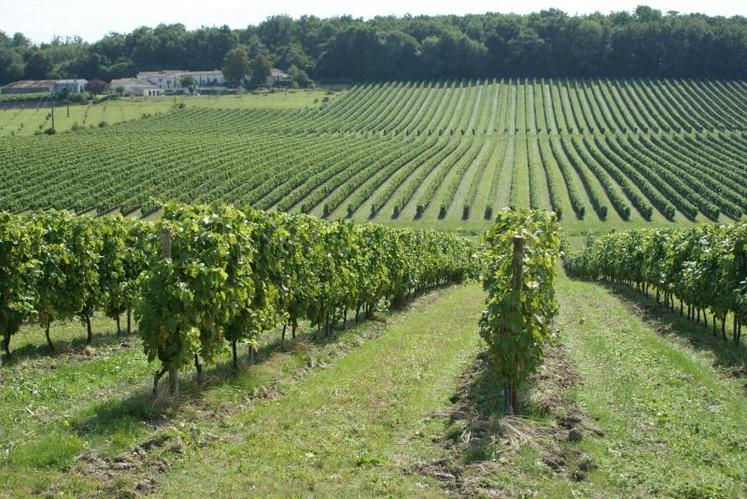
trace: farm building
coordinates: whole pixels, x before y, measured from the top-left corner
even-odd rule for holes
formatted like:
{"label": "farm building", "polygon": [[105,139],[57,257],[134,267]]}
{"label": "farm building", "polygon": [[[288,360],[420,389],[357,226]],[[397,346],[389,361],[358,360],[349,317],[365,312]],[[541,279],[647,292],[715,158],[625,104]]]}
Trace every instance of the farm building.
{"label": "farm building", "polygon": [[156,86],[165,91],[182,90],[182,79],[188,76],[193,79],[198,90],[204,87],[212,87],[219,86],[224,84],[223,72],[219,70],[197,71],[169,70],[163,70],[161,71],[142,71],[137,74],[137,79],[148,82]]}
{"label": "farm building", "polygon": [[266,84],[271,87],[285,84],[289,84],[291,82],[291,78],[288,74],[281,70],[277,68],[272,68],[270,76],[266,79]]}
{"label": "farm building", "polygon": [[148,81],[135,78],[126,78],[122,79],[116,79],[111,81],[110,88],[116,92],[121,87],[123,95],[146,96],[159,96],[162,92],[161,88],[153,84]]}
{"label": "farm building", "polygon": [[56,81],[53,89],[54,93],[59,93],[66,89],[72,94],[76,94],[84,92],[87,84],[87,80],[83,79],[65,79]]}
{"label": "farm building", "polygon": [[64,79],[62,80],[23,80],[10,83],[2,87],[2,93],[7,94],[38,93],[58,93],[66,89],[72,94],[80,93],[84,92],[88,81],[84,79]]}
{"label": "farm building", "polygon": [[1,88],[2,94],[42,93],[51,93],[54,89],[57,82],[56,80],[22,80],[6,84],[6,85]]}

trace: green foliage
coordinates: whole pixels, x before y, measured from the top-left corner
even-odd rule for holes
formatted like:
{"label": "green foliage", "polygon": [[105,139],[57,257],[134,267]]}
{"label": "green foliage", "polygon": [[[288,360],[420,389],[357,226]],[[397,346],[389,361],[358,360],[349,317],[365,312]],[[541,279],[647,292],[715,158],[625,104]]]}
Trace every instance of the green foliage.
{"label": "green foliage", "polygon": [[223,62],[223,74],[226,82],[233,85],[239,85],[242,81],[250,71],[250,61],[247,49],[243,46],[237,46],[226,53]]}
{"label": "green foliage", "polygon": [[99,270],[99,288],[101,307],[107,316],[117,321],[122,314],[132,309],[139,291],[135,281],[147,267],[149,257],[157,252],[155,233],[147,223],[128,223],[121,216],[100,218],[99,230],[103,240]]}
{"label": "green foliage", "polygon": [[296,65],[291,65],[288,69],[287,73],[292,80],[296,87],[294,88],[309,88],[314,86],[314,82],[303,69],[299,69]]}
{"label": "green foliage", "polygon": [[144,273],[142,294],[136,310],[140,333],[144,341],[144,348],[149,360],[158,359],[167,370],[181,369],[188,365],[198,353],[207,361],[212,361],[222,346],[226,328],[230,325],[234,340],[246,333],[243,323],[237,323],[242,311],[250,307],[254,293],[251,264],[253,257],[253,246],[250,242],[253,227],[247,223],[243,213],[227,206],[215,207],[212,211],[207,207],[170,204],[165,209],[163,218],[155,227],[171,235],[171,257],[153,261],[149,269]]}
{"label": "green foliage", "polygon": [[43,231],[41,243],[37,250],[36,257],[40,262],[41,273],[37,284],[37,302],[36,307],[39,322],[48,329],[53,320],[71,319],[79,313],[89,314],[98,303],[98,270],[101,257],[102,240],[96,229],[97,222],[89,217],[78,217],[64,211],[47,211],[32,215],[30,223],[40,225]]}
{"label": "green foliage", "polygon": [[591,238],[583,252],[566,258],[565,267],[571,274],[594,279],[604,279],[628,284],[646,293],[649,286],[656,289],[658,299],[663,292],[665,303],[673,306],[675,297],[688,306],[689,316],[694,317],[696,311],[709,312],[721,320],[722,333],[727,314],[733,313],[735,318],[734,339],[738,341],[741,327],[736,327],[747,319],[747,282],[747,224],[729,225],[706,225],[683,229],[648,229],[622,232]]}
{"label": "green foliage", "polygon": [[29,101],[46,101],[51,99],[50,93],[34,93],[14,94],[11,93],[7,94],[0,94],[0,103],[12,102]]}
{"label": "green foliage", "polygon": [[250,68],[250,87],[255,88],[267,85],[267,79],[271,76],[272,66],[268,59],[264,55],[260,53],[251,61]]}
{"label": "green foliage", "polygon": [[188,88],[188,89],[193,87],[197,84],[194,78],[190,75],[186,75],[181,78],[180,84],[181,83],[182,88]]}
{"label": "green foliage", "polygon": [[[241,104],[245,98],[232,97],[158,101],[167,112],[121,124],[125,114],[102,106],[78,107],[70,112],[102,114],[75,117],[83,132],[54,138],[16,137],[0,140],[0,156],[6,158],[5,182],[0,191],[0,207],[13,212],[49,208],[131,212],[139,208],[146,214],[160,207],[151,198],[230,203],[334,217],[411,219],[418,213],[426,220],[441,217],[453,224],[468,205],[470,221],[481,226],[488,206],[549,207],[576,226],[577,220],[650,221],[728,217],[738,219],[747,207],[747,176],[744,172],[746,114],[730,111],[745,99],[745,87],[727,82],[607,80],[524,80],[392,82],[354,86],[323,106],[304,109],[205,109],[205,105]],[[10,109],[0,134],[40,133],[50,125],[51,117],[24,130]],[[254,94],[247,100],[290,103],[307,93]],[[79,181],[60,182],[59,171],[71,171]],[[65,120],[57,114],[58,132],[73,123],[73,116]],[[105,118],[110,125],[95,131],[87,130]],[[128,102],[134,109],[151,104]],[[216,162],[215,150],[226,151]]]}
{"label": "green foliage", "polygon": [[329,222],[312,217],[234,208],[224,205],[186,205],[171,203],[165,207],[163,217],[155,229],[171,234],[171,258],[156,259],[141,277],[142,293],[136,310],[140,331],[149,360],[158,359],[165,370],[185,369],[198,356],[210,364],[227,340],[235,351],[238,341],[255,345],[259,334],[282,322],[296,328],[299,320],[305,319],[330,334],[333,326],[347,315],[348,310],[370,314],[381,301],[397,305],[416,293],[449,282],[459,282],[475,273],[474,247],[470,242],[445,233],[392,229],[376,226],[359,226],[347,221]]}
{"label": "green foliage", "polygon": [[153,232],[148,223],[127,222],[121,217],[92,218],[61,211],[45,211],[19,217],[0,211],[0,332],[3,336],[3,346],[7,354],[10,336],[17,332],[21,324],[35,320],[48,330],[52,321],[80,317],[86,325],[91,340],[90,319],[98,309],[118,321],[120,314],[131,309],[139,290],[136,281],[141,272],[146,268],[150,255],[155,251]]}
{"label": "green foliage", "polygon": [[[521,211],[503,210],[498,213],[494,226],[484,234],[483,269],[482,281],[487,292],[486,309],[480,322],[480,333],[489,346],[488,356],[509,390],[519,390],[541,363],[545,344],[554,341],[556,335],[552,322],[559,311],[554,288],[556,259],[560,256],[560,241],[558,221],[554,213],[542,211]],[[514,256],[514,239],[517,235],[523,239],[523,254],[521,258],[523,269],[523,279],[519,288],[515,288],[512,263]]]}
{"label": "green foliage", "polygon": [[40,263],[35,257],[35,252],[41,242],[42,232],[41,224],[30,224],[29,220],[16,217],[6,212],[0,212],[0,334],[2,335],[4,352],[8,353],[10,337],[18,332],[21,325],[33,315],[37,298],[36,293],[40,270]]}
{"label": "green foliage", "polygon": [[[0,38],[0,84],[21,79],[41,79],[58,76],[108,80],[128,76],[147,69],[212,68],[221,67],[226,53],[246,43],[252,58],[262,54],[286,69],[294,65],[308,72],[312,77],[329,81],[390,81],[395,79],[476,78],[565,75],[583,78],[610,76],[664,77],[744,79],[747,74],[744,24],[736,8],[732,10],[733,17],[713,17],[662,12],[648,7],[638,7],[634,13],[614,11],[608,14],[570,15],[555,8],[525,15],[491,13],[465,16],[425,16],[362,20],[346,18],[315,19],[274,16],[251,26],[206,26],[191,31],[181,24],[162,24],[155,27],[140,27],[128,33],[110,33],[92,44],[80,39],[34,45],[21,34]],[[604,107],[594,106],[596,113],[607,118]],[[661,120],[665,126],[672,125],[668,117]]]}

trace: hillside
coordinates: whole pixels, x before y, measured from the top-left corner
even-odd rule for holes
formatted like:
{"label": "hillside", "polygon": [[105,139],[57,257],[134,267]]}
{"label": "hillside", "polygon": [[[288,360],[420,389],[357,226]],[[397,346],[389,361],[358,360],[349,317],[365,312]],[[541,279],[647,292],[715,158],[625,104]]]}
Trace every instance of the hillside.
{"label": "hillside", "polygon": [[0,191],[0,207],[14,211],[46,207],[148,213],[158,208],[158,200],[177,198],[184,201],[225,201],[287,211],[301,211],[323,216],[407,222],[417,219],[479,225],[501,206],[552,208],[574,227],[650,220],[657,223],[739,219],[747,204],[747,173],[744,169],[747,146],[747,84],[740,81],[514,79],[510,80],[459,82],[396,82],[356,86],[319,109],[207,109],[196,104],[111,127],[49,137],[15,137],[0,139],[4,182]]}

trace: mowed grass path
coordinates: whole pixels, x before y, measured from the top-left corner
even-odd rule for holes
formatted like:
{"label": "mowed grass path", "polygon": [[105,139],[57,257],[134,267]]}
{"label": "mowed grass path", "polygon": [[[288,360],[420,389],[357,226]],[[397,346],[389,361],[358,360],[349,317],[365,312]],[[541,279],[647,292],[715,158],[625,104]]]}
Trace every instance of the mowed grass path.
{"label": "mowed grass path", "polygon": [[[449,493],[437,480],[414,471],[414,467],[449,455],[441,443],[448,430],[449,407],[461,375],[484,345],[476,330],[485,295],[477,283],[443,289],[418,299],[413,306],[381,323],[366,323],[342,333],[336,342],[320,346],[304,343],[286,352],[268,352],[268,357],[246,369],[235,379],[219,368],[211,372],[209,384],[198,391],[187,381],[183,387],[185,403],[166,410],[170,424],[146,426],[150,373],[138,348],[109,349],[107,337],[99,341],[93,358],[40,357],[33,346],[26,347],[29,358],[11,366],[3,382],[7,412],[2,429],[5,462],[0,462],[0,497],[60,493],[68,495],[131,494],[144,479],[155,496],[337,496],[437,496]],[[746,348],[722,343],[703,330],[630,291],[561,277],[556,284],[562,313],[558,320],[567,354],[581,381],[565,395],[596,420],[591,423],[605,432],[603,436],[585,435],[579,443],[561,443],[587,454],[597,467],[579,482],[555,472],[543,462],[543,448],[529,442],[517,451],[497,447],[491,466],[466,465],[462,479],[486,484],[485,494],[533,493],[553,497],[650,497],[741,497],[747,493],[747,404],[743,378],[731,376],[747,363]],[[210,437],[208,446],[191,447],[183,455],[167,454],[172,466],[160,473],[144,467],[118,474],[117,482],[101,483],[76,456],[91,452],[110,457],[159,434],[183,435],[185,426]],[[246,396],[261,386],[280,387],[277,396],[248,400]],[[323,366],[297,378],[310,357]],[[324,353],[342,342],[350,345],[335,356]],[[358,334],[374,328],[379,332],[360,343]],[[33,345],[44,343],[38,331],[32,330]],[[548,425],[547,419],[529,419],[529,424]],[[68,340],[65,327],[54,338]]]}
{"label": "mowed grass path", "polygon": [[167,475],[157,490],[158,496],[180,496],[188,489],[193,496],[217,495],[228,497],[243,495],[262,496],[280,496],[309,494],[351,496],[424,494],[426,488],[437,486],[426,478],[408,471],[413,465],[441,452],[420,431],[433,424],[430,415],[446,405],[466,365],[473,359],[481,344],[477,331],[477,322],[485,298],[479,286],[472,284],[443,292],[427,307],[420,308],[389,328],[378,338],[353,351],[328,369],[319,371],[294,386],[279,401],[268,400],[226,421],[224,426],[233,441],[190,461]]}
{"label": "mowed grass path", "polygon": [[[314,494],[324,496],[429,496],[451,494],[431,478],[412,471],[414,466],[444,457],[445,450],[439,443],[448,427],[446,416],[460,374],[484,345],[476,333],[476,322],[485,297],[476,284],[447,292],[336,363],[297,384],[279,400],[266,401],[223,422],[227,442],[204,454],[197,454],[163,477],[155,490],[159,495],[180,496],[185,489],[195,494],[274,496]],[[732,347],[708,339],[708,334],[664,311],[645,317],[641,305],[650,305],[623,291],[562,278],[557,282],[562,315],[558,319],[568,357],[580,376],[580,383],[566,395],[592,416],[604,435],[598,438],[588,434],[578,443],[566,443],[587,455],[599,466],[579,482],[557,474],[543,463],[542,450],[529,443],[517,452],[498,448],[495,466],[468,466],[462,476],[493,484],[482,492],[514,493],[521,491],[554,497],[605,496],[741,497],[747,490],[747,399],[741,379],[731,377],[727,370],[745,360],[728,353]]]}
{"label": "mowed grass path", "polygon": [[710,332],[655,305],[655,301],[644,298],[624,288],[608,288],[592,283],[560,279],[558,286],[561,310],[560,323],[570,359],[580,374],[582,385],[573,393],[577,402],[599,420],[597,424],[605,431],[605,437],[584,439],[580,446],[592,455],[599,468],[589,476],[589,480],[567,487],[589,495],[703,497],[743,497],[747,492],[747,397],[744,379],[730,376],[729,371],[745,364],[745,349],[710,337]]}
{"label": "mowed grass path", "polygon": [[[5,410],[0,413],[0,497],[20,497],[42,493],[74,495],[130,494],[154,473],[153,466],[138,463],[137,471],[119,471],[114,479],[102,480],[101,476],[112,471],[111,459],[130,459],[137,444],[167,436],[171,442],[184,441],[199,455],[208,441],[221,448],[227,444],[232,446],[237,433],[232,413],[253,417],[255,397],[268,390],[285,400],[286,387],[305,383],[305,374],[337,369],[335,362],[379,336],[407,335],[412,328],[431,326],[432,309],[447,305],[454,319],[447,321],[439,314],[435,314],[443,324],[466,325],[468,332],[459,331],[463,335],[464,363],[473,355],[478,341],[475,331],[483,294],[476,284],[437,290],[420,297],[399,311],[377,313],[374,319],[338,332],[329,340],[313,341],[305,326],[296,340],[281,348],[278,339],[279,331],[268,333],[264,338],[256,362],[244,366],[238,375],[231,374],[226,355],[221,356],[219,365],[207,370],[205,384],[196,384],[191,373],[181,376],[180,398],[171,403],[153,405],[149,395],[154,367],[146,363],[139,341],[135,336],[111,335],[111,320],[97,319],[94,324],[97,334],[90,356],[83,354],[83,329],[77,322],[58,324],[53,328],[52,337],[60,350],[51,356],[45,347],[43,332],[37,327],[25,328],[14,340],[12,361],[0,369],[0,399]],[[83,455],[109,460],[91,469]],[[364,355],[359,364],[375,370],[377,360]],[[418,338],[423,344],[423,356],[431,355],[433,347],[420,334]],[[439,365],[427,357],[419,369],[437,369]],[[181,429],[186,425],[199,435],[186,437]],[[459,349],[459,344],[449,340],[452,354]],[[336,391],[336,379],[328,380],[328,388]],[[167,451],[167,460],[176,462],[178,456]],[[398,357],[390,366],[407,365]],[[446,335],[448,329],[433,330],[436,335]]]}

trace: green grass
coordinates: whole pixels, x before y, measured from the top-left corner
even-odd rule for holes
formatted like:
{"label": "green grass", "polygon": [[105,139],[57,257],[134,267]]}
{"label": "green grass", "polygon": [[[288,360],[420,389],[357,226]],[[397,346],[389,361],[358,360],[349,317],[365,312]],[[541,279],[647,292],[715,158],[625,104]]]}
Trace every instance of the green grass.
{"label": "green grass", "polygon": [[[586,220],[582,221],[564,218],[560,223],[564,241],[568,242],[574,251],[582,248],[587,234],[592,233],[598,234],[613,231],[630,230],[660,227],[664,228],[685,227],[694,223],[680,218],[672,222],[646,222],[642,220],[627,222],[608,222],[597,220]],[[492,226],[492,221],[484,220],[481,216],[469,220],[447,219],[442,220],[431,219],[408,220],[385,218],[373,220],[375,223],[425,229],[430,229],[454,232],[463,235],[479,235]],[[358,223],[368,222],[364,219],[357,219]]]}
{"label": "green grass", "polygon": [[[418,299],[410,307],[342,331],[332,341],[314,342],[305,331],[296,342],[280,349],[276,332],[266,335],[257,359],[234,377],[225,363],[210,369],[202,384],[183,374],[179,399],[153,405],[148,395],[154,366],[148,366],[135,336],[116,336],[110,320],[95,319],[96,342],[86,354],[80,323],[60,324],[51,331],[59,351],[49,356],[40,328],[26,328],[13,340],[14,359],[0,370],[0,495],[128,495],[139,486],[160,496],[209,493],[221,495],[436,496],[452,493],[442,482],[415,468],[450,456],[443,442],[461,440],[465,427],[448,418],[460,376],[484,347],[476,331],[484,296],[477,283],[440,290]],[[535,494],[553,497],[739,497],[747,493],[747,402],[741,377],[747,365],[747,350],[713,338],[710,333],[625,288],[559,278],[557,288],[562,313],[557,321],[567,356],[580,381],[558,393],[577,404],[604,436],[585,434],[581,442],[552,444],[575,460],[588,457],[596,466],[577,482],[545,465],[543,439],[510,449],[502,439],[470,445],[457,459],[462,480],[486,494]],[[493,377],[478,373],[471,389],[484,416],[500,420],[502,403]],[[524,425],[546,427],[554,423],[531,405]],[[116,469],[121,462],[134,464],[132,468]]]}
{"label": "green grass", "polygon": [[[175,464],[181,457],[203,454],[205,446],[229,449],[235,442],[235,421],[254,417],[256,406],[268,411],[287,398],[286,393],[305,392],[308,381],[335,371],[339,364],[365,366],[374,374],[374,358],[361,363],[369,354],[356,352],[379,343],[378,334],[388,342],[404,340],[418,324],[427,323],[434,307],[448,304],[454,319],[443,324],[469,324],[469,331],[463,333],[468,345],[477,343],[474,327],[480,305],[480,289],[474,285],[437,291],[418,299],[402,311],[377,315],[375,319],[336,333],[329,341],[313,341],[309,331],[302,331],[298,339],[281,349],[278,332],[266,334],[256,360],[235,376],[230,372],[228,351],[221,357],[219,365],[208,370],[204,383],[198,383],[191,374],[182,376],[180,399],[154,405],[149,394],[155,367],[146,363],[139,341],[135,336],[116,336],[110,321],[95,319],[96,340],[91,351],[84,350],[82,329],[78,323],[60,324],[51,331],[59,351],[52,356],[45,350],[43,332],[36,327],[25,329],[13,340],[14,358],[0,372],[0,490],[12,492],[13,497],[37,493],[90,494],[97,490],[125,495],[156,473],[147,464],[160,456]],[[134,446],[161,437],[168,438],[168,446],[149,451],[136,470],[112,471],[119,458],[131,456]],[[437,364],[426,363],[403,371],[403,376],[433,375]],[[374,465],[378,457],[360,454],[361,464]],[[473,308],[473,316],[462,316],[453,312],[466,306]],[[81,456],[91,456],[100,463],[91,468]],[[184,455],[172,452],[172,442],[184,447]],[[437,351],[436,343],[424,350],[431,356]],[[444,393],[448,392],[449,379],[436,377],[444,383]],[[446,342],[457,350],[456,337]],[[101,480],[101,474],[112,473],[108,480]],[[396,366],[394,355],[389,362],[392,369]],[[458,354],[462,363],[470,357]],[[359,361],[345,360],[355,354]],[[336,390],[334,383],[327,383],[329,389]],[[426,383],[425,390],[437,389]],[[397,388],[389,383],[387,391]]]}
{"label": "green grass", "polygon": [[[649,300],[634,297],[630,291],[615,292],[595,284],[561,279],[559,285],[561,312],[560,322],[571,359],[583,380],[573,397],[596,418],[606,434],[602,439],[586,439],[581,446],[593,456],[600,468],[578,489],[613,496],[639,496],[668,495],[676,497],[741,496],[747,492],[747,402],[744,390],[744,380],[730,377],[723,365],[738,363],[744,369],[746,359],[732,356],[728,363],[723,360],[727,350],[736,351],[733,346],[708,340],[709,334],[701,328],[660,309],[644,321],[639,306],[654,306]],[[688,338],[697,339],[694,345]]]}
{"label": "green grass", "polygon": [[331,93],[323,89],[311,89],[309,90],[282,90],[259,92],[230,96],[197,96],[184,98],[185,104],[197,107],[224,109],[238,108],[243,109],[291,109],[319,107],[326,96],[330,102],[344,95],[344,91]]}
{"label": "green grass", "polygon": [[202,456],[197,456],[167,476],[160,494],[177,497],[186,488],[196,494],[219,490],[222,496],[239,495],[250,489],[257,496],[281,496],[289,493],[352,496],[389,495],[401,496],[422,493],[426,479],[406,471],[429,454],[437,454],[423,437],[423,428],[431,423],[432,414],[447,403],[457,378],[480,344],[475,326],[482,306],[483,294],[476,284],[441,293],[433,303],[416,311],[400,322],[388,328],[383,335],[349,354],[329,369],[318,372],[296,385],[279,401],[267,401],[226,421],[229,443]]}
{"label": "green grass", "polygon": [[[603,430],[601,437],[584,430],[581,441],[573,443],[547,437],[548,426],[556,425],[535,406],[542,397],[533,390],[520,423],[511,423],[520,430],[521,439],[496,431],[491,439],[480,433],[476,442],[458,448],[462,452],[448,461],[450,470],[459,469],[458,480],[466,494],[480,496],[607,497],[743,497],[747,491],[747,401],[743,376],[747,365],[747,348],[712,338],[711,333],[624,287],[605,287],[591,283],[560,278],[557,287],[561,310],[558,322],[566,356],[580,380],[569,388],[560,387],[549,395],[562,395],[588,415],[582,426]],[[489,388],[496,382],[484,367],[473,377],[468,389],[470,414],[482,414],[482,423],[502,418],[502,398]],[[462,419],[452,420],[445,409],[441,432],[427,437],[439,442],[460,441],[468,428]],[[556,472],[547,464],[547,455],[564,457],[563,472]],[[582,462],[594,463],[577,480],[572,477]],[[550,380],[566,374],[562,371],[551,371]],[[561,405],[557,412],[564,413],[569,406]]]}
{"label": "green grass", "polygon": [[[82,127],[99,127],[102,122],[111,125],[140,118],[144,115],[166,112],[182,103],[186,106],[214,109],[273,109],[277,110],[318,107],[326,96],[332,101],[343,93],[328,94],[324,89],[311,90],[280,90],[273,92],[246,93],[239,95],[222,95],[144,97],[129,97],[108,101],[94,105],[74,105],[57,107],[54,112],[55,129],[59,132],[69,131],[75,125]],[[46,107],[19,109],[0,109],[0,136],[28,136],[52,127],[50,108]]]}

